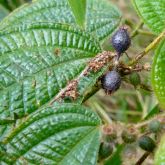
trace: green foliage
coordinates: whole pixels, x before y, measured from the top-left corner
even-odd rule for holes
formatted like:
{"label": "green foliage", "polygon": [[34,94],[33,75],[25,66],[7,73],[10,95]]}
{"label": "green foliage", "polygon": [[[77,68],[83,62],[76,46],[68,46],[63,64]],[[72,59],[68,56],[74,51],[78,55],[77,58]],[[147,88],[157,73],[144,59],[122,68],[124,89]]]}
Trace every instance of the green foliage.
{"label": "green foliage", "polygon": [[1,5],[0,6],[0,21],[9,14],[9,12],[6,8]]}
{"label": "green foliage", "polygon": [[155,53],[155,54],[152,67],[152,85],[155,93],[159,101],[159,102],[164,109],[165,107],[165,73],[164,75],[165,71],[165,52],[164,54],[165,50],[165,38],[160,44],[157,49]]}
{"label": "green foliage", "polygon": [[[101,50],[98,42],[93,39],[90,35],[79,30],[75,29],[68,25],[64,25],[51,23],[37,23],[35,24],[27,24],[15,29],[1,32],[0,39],[0,56],[1,62],[0,89],[1,93],[0,98],[0,113],[2,118],[14,117],[15,113],[19,118],[33,112],[42,106],[46,104],[60,92],[62,88],[65,88],[68,83],[79,75],[85,67],[88,60],[95,55]],[[96,79],[97,73],[85,78],[85,77],[79,82],[78,89],[81,97],[83,97],[84,90],[90,86],[92,82],[94,83]],[[0,128],[4,130],[4,127]]]}
{"label": "green foliage", "polygon": [[[80,22],[75,19],[70,7],[68,3],[64,0],[38,0],[28,4],[26,4],[14,11],[0,23],[0,94],[0,141],[3,145],[0,150],[0,163],[13,164],[35,163],[40,164],[71,164],[75,165],[81,164],[92,165],[96,164],[100,141],[100,132],[98,127],[101,123],[97,116],[79,104],[75,105],[60,103],[50,107],[50,102],[73,80],[81,74],[90,59],[102,51],[101,46],[99,41],[103,41],[113,32],[120,22],[120,14],[114,6],[105,1],[92,0],[87,2],[87,14],[86,27],[85,32],[79,29],[76,22],[84,24],[85,14],[79,13],[82,18]],[[81,103],[98,79],[108,67],[106,66],[101,70],[89,74],[79,79],[77,86],[77,91],[79,95],[75,101]]]}
{"label": "green foliage", "polygon": [[165,134],[162,138],[158,148],[155,155],[155,163],[153,164],[158,165],[163,165],[165,162]]}
{"label": "green foliage", "polygon": [[[135,132],[144,131],[148,130],[148,125],[143,123],[137,124],[133,124],[138,131],[132,132],[122,132],[126,124],[113,123],[113,120],[120,120],[120,117],[115,117],[120,115],[125,122],[135,114],[128,110],[135,106],[141,110],[137,113],[139,120],[143,110],[146,116],[150,98],[148,100],[139,93],[133,94],[133,99],[140,99],[134,104],[132,101],[126,102],[125,94],[119,93],[118,102],[122,108],[115,114],[109,114],[109,101],[105,99],[107,106],[100,106],[101,100],[92,104],[96,107],[92,107],[102,118],[106,125],[102,125],[101,119],[96,114],[86,107],[80,105],[101,87],[100,82],[101,78],[108,70],[110,66],[110,59],[106,59],[106,55],[113,54],[103,50],[104,44],[107,39],[118,27],[121,19],[121,15],[117,8],[107,0],[34,0],[31,3],[23,4],[29,0],[12,0],[8,1],[0,0],[0,91],[0,164],[4,165],[17,164],[27,164],[92,165],[96,165],[98,161],[106,165],[113,164],[119,165],[123,163],[122,158],[122,153],[124,146],[121,142],[121,136],[125,142],[130,143],[135,141],[136,137]],[[165,26],[164,17],[164,10],[165,4],[163,0],[152,1],[133,0],[136,9],[146,24],[157,34],[163,31]],[[164,109],[165,96],[164,55],[165,48],[163,40],[157,49],[152,69],[152,83],[158,99]],[[137,69],[141,70],[141,65],[137,65],[130,67],[124,60],[116,67],[125,81],[124,76],[131,73]],[[147,151],[152,151],[155,147],[155,142],[148,136],[143,136],[139,143],[140,147]],[[139,75],[132,74],[129,79],[128,83],[132,83],[136,88],[141,82]],[[147,119],[158,113],[159,113],[158,105],[144,118]],[[154,35],[145,31],[144,32],[141,25],[134,30],[135,34],[142,33],[149,35]],[[148,47],[141,55],[144,55],[158,43],[159,38]],[[158,123],[154,123],[149,129],[155,132],[159,132]],[[164,160],[157,155],[156,162]],[[106,132],[102,131],[104,126],[107,126]],[[140,57],[135,59],[135,62],[139,62]],[[162,149],[158,149],[157,153],[163,152]],[[115,148],[115,153],[111,155],[113,148]],[[8,15],[8,10],[13,11]],[[141,77],[144,82],[145,76]],[[149,91],[148,85],[144,84]],[[113,61],[117,66],[117,61]],[[158,120],[161,122],[162,117]],[[130,91],[126,92],[130,95]],[[153,105],[157,105],[154,101]],[[108,118],[111,116],[112,120]],[[143,130],[141,126],[145,127]]]}
{"label": "green foliage", "polygon": [[[9,16],[5,19],[4,19],[0,25],[0,29],[5,28],[7,28],[16,25],[22,25],[23,23],[32,22],[30,23],[37,22],[50,22],[63,23],[72,24],[75,26],[77,26],[72,12],[69,5],[66,0],[38,0],[28,4],[26,4],[16,10]],[[87,2],[87,11],[86,30],[93,34],[95,36],[101,41],[103,41],[116,29],[119,24],[121,16],[120,13],[116,7],[115,7],[105,0],[99,1],[101,0],[90,0],[88,1]]]}
{"label": "green foliage", "polygon": [[163,0],[148,0],[150,1],[144,0],[132,0],[133,4],[135,7],[139,15],[149,27],[153,32],[158,33],[162,32],[164,30],[165,26],[165,20],[164,22],[165,14],[165,1]]}
{"label": "green foliage", "polygon": [[159,105],[157,103],[149,112],[144,119],[145,120],[152,118],[154,116],[159,113],[160,109],[159,110]]}
{"label": "green foliage", "polygon": [[73,13],[76,21],[79,26],[83,28],[85,27],[86,15],[86,0],[78,0],[80,1],[74,0],[68,0]]}
{"label": "green foliage", "polygon": [[13,130],[3,142],[5,145],[6,155],[0,159],[4,161],[8,164],[27,164],[31,163],[40,164],[56,164],[67,165],[65,164],[78,165],[82,164],[95,165],[96,163],[97,155],[99,147],[100,135],[99,126],[101,122],[97,115],[88,109],[79,105],[73,104],[63,104],[55,104],[51,107],[43,108],[34,113],[30,115],[19,125]]}

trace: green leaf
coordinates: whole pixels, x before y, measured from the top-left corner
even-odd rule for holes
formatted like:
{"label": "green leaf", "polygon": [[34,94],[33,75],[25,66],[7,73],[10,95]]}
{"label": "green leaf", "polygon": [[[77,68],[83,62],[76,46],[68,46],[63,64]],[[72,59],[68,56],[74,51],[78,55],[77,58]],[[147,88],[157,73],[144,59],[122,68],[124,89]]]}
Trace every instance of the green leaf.
{"label": "green leaf", "polygon": [[93,112],[85,107],[77,104],[56,104],[52,107],[47,107],[35,112],[25,119],[25,121],[14,129],[7,138],[3,141],[6,152],[6,158],[2,157],[1,159],[9,164],[42,164],[75,165],[94,165],[96,164],[100,141],[100,133],[99,126],[101,122],[97,115]]}
{"label": "green leaf", "polygon": [[123,151],[124,145],[119,145],[117,148],[117,149],[113,155],[108,159],[104,162],[104,165],[122,165],[122,161],[121,152]]}
{"label": "green leaf", "polygon": [[[27,24],[9,31],[0,32],[0,107],[0,119],[13,118],[16,116],[20,118],[29,114],[36,110],[42,106],[49,103],[62,89],[66,87],[69,82],[81,74],[90,58],[95,56],[99,52],[101,51],[99,43],[87,33],[76,29],[68,25],[49,23],[39,23],[35,24]],[[80,85],[79,90],[83,94],[85,89],[95,80],[98,73],[88,76],[84,81],[87,83]],[[6,125],[0,125],[0,130],[6,134]],[[5,135],[1,134],[2,138]]]}
{"label": "green leaf", "polygon": [[83,28],[85,27],[86,15],[86,0],[78,0],[80,1],[74,0],[68,0],[69,3],[73,13],[76,21],[79,26]]}
{"label": "green leaf", "polygon": [[[24,23],[31,22],[43,22],[48,21],[52,22],[72,24],[76,27],[76,23],[72,12],[67,1],[65,0],[37,0],[30,4],[26,4],[13,12],[8,17],[4,19],[0,25],[0,29],[6,28],[10,28],[15,25],[21,25]],[[95,36],[101,41],[103,41],[116,29],[120,22],[121,16],[121,15],[116,7],[111,4],[108,0],[88,0],[87,3],[87,11],[86,30],[93,34]]]}
{"label": "green leaf", "polygon": [[165,38],[160,44],[157,49],[155,53],[155,54],[152,67],[152,85],[155,93],[159,101],[160,105],[164,108],[165,108],[165,73],[164,75],[165,71]]}
{"label": "green leaf", "polygon": [[163,31],[163,30],[165,27],[165,1],[163,0],[132,0],[133,4],[134,5],[136,10],[139,15],[152,31],[158,34]]}
{"label": "green leaf", "polygon": [[157,103],[149,112],[144,119],[145,120],[147,120],[158,114],[160,111],[159,105]]}
{"label": "green leaf", "polygon": [[155,160],[154,163],[155,161],[154,165],[164,165],[165,163],[165,134],[162,138],[158,148],[155,154]]}
{"label": "green leaf", "polygon": [[9,14],[9,12],[6,8],[1,5],[0,6],[0,21]]}

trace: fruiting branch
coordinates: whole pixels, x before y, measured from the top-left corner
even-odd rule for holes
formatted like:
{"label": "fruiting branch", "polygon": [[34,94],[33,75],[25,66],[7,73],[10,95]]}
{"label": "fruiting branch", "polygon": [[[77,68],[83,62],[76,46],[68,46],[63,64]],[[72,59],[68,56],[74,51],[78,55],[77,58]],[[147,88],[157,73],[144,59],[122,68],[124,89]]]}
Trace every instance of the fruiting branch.
{"label": "fruiting branch", "polygon": [[138,33],[138,31],[143,25],[144,24],[143,21],[140,21],[140,22],[132,33],[131,36],[131,38],[135,37]]}
{"label": "fruiting branch", "polygon": [[65,88],[61,90],[57,96],[50,102],[50,106],[51,105],[56,101],[60,101],[66,97],[69,97],[73,99],[73,100],[77,99],[78,95],[79,95],[77,89],[78,84],[81,78],[82,78],[89,75],[89,73],[93,72],[97,72],[99,71],[111,61],[116,55],[116,53],[109,51],[102,51],[104,52],[100,53],[94,57],[94,58],[90,60],[88,64],[82,73],[75,79],[68,83],[68,84]]}

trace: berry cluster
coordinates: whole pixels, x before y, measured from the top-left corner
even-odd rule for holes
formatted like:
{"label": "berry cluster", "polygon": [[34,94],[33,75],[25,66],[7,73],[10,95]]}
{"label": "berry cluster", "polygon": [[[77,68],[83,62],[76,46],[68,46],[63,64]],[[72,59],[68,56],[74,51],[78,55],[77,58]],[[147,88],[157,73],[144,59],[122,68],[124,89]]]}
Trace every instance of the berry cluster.
{"label": "berry cluster", "polygon": [[136,129],[136,127],[130,126],[126,128],[124,128],[113,123],[110,125],[105,125],[102,129],[102,144],[101,142],[99,153],[99,157],[100,161],[104,159],[106,159],[111,155],[112,155],[114,148],[116,148],[117,145],[121,143],[128,144],[132,144],[136,146],[138,144],[139,147],[148,153],[152,153],[155,150],[156,146],[156,142],[158,142],[158,136],[162,131],[163,133],[164,129],[160,121],[155,119],[146,125],[145,129],[148,130],[148,134],[146,135],[147,134],[137,135],[140,133],[139,130]]}
{"label": "berry cluster", "polygon": [[[117,57],[116,60],[118,61],[120,57],[129,47],[131,43],[131,40],[128,33],[126,28],[122,27],[112,36],[112,40],[111,41],[113,46],[117,53]],[[102,87],[105,91],[107,94],[111,94],[116,91],[120,87],[121,83],[121,77],[118,72],[117,72],[115,68],[113,71],[108,72],[102,77],[101,82],[102,83]]]}

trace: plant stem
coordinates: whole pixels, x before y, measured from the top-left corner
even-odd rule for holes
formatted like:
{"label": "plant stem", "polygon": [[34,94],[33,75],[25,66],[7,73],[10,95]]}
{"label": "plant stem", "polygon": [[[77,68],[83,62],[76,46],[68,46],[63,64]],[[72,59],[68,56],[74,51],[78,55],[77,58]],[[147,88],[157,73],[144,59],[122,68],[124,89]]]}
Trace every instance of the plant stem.
{"label": "plant stem", "polygon": [[147,31],[146,31],[139,29],[138,32],[139,34],[151,36],[155,36],[157,35],[151,32]]}
{"label": "plant stem", "polygon": [[142,156],[136,163],[135,165],[141,165],[149,155],[150,153],[149,152],[145,152]]}
{"label": "plant stem", "polygon": [[143,25],[144,24],[143,21],[140,21],[140,22],[132,33],[131,36],[131,38],[135,37],[138,33],[138,31]]}
{"label": "plant stem", "polygon": [[139,60],[145,56],[146,54],[147,56],[147,53],[157,46],[159,43],[163,38],[164,36],[165,38],[165,31],[164,31],[156,38],[155,39],[155,40],[145,48],[145,50],[138,54],[129,64],[129,66],[131,66],[137,64]]}
{"label": "plant stem", "polygon": [[94,101],[94,105],[96,108],[95,109],[99,115],[100,115],[107,124],[112,124],[113,122],[106,112],[99,106],[99,104]]}
{"label": "plant stem", "polygon": [[139,128],[146,125],[152,121],[152,120],[157,119],[162,119],[162,121],[165,117],[165,113],[158,115],[150,119],[135,125],[135,128]]}

